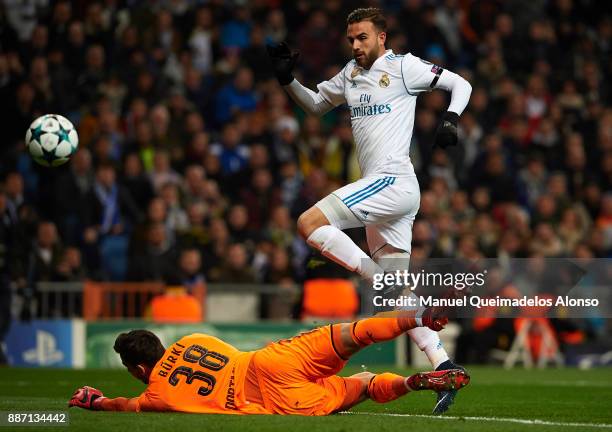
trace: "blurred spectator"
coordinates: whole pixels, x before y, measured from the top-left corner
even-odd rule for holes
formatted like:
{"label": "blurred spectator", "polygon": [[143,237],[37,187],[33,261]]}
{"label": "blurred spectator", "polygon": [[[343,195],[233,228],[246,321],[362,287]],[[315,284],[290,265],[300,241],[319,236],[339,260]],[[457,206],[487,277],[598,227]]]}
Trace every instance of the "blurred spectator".
{"label": "blurred spectator", "polygon": [[85,55],[85,68],[77,78],[76,85],[81,103],[87,104],[93,101],[97,94],[98,86],[102,84],[106,77],[105,65],[106,61],[106,57],[104,49],[101,45],[92,45],[87,48]]}
{"label": "blurred spectator", "polygon": [[189,293],[191,293],[195,290],[205,290],[206,286],[206,278],[202,272],[201,253],[196,249],[185,249],[180,253],[179,262],[179,276],[181,281],[181,285],[186,288]]}
{"label": "blurred spectator", "polygon": [[183,189],[185,193],[185,203],[191,203],[203,199],[205,180],[205,172],[202,166],[193,164],[188,166],[185,170]]}
{"label": "blurred spectator", "polygon": [[253,26],[251,30],[249,46],[243,50],[243,55],[246,63],[253,72],[255,82],[261,82],[273,78],[273,73],[269,67],[266,48],[265,45],[266,43],[264,29],[260,26]]}
{"label": "blurred spectator", "polygon": [[271,209],[275,207],[281,203],[280,194],[273,184],[272,174],[266,169],[259,169],[254,171],[251,180],[251,186],[246,188],[242,192],[241,197],[248,214],[248,220],[249,228],[253,230],[258,230],[262,229],[269,218]]}
{"label": "blurred spectator", "polygon": [[246,248],[242,244],[234,243],[228,247],[226,256],[218,274],[215,278],[216,281],[222,281],[228,283],[256,283],[255,275],[252,268],[249,263],[249,260]]}
{"label": "blurred spectator", "polygon": [[6,208],[8,215],[13,221],[17,221],[20,207],[26,203],[24,192],[24,184],[23,177],[18,172],[13,172],[8,174],[5,180]]}
{"label": "blurred spectator", "polygon": [[248,225],[250,217],[248,208],[243,205],[236,204],[229,209],[227,217],[227,224],[230,236],[233,242],[236,243],[246,244],[248,248],[252,248],[253,244],[254,233]]}
{"label": "blurred spectator", "polygon": [[216,110],[216,120],[222,124],[230,120],[232,116],[240,112],[248,112],[252,111],[256,108],[257,98],[253,88],[254,82],[253,73],[249,67],[241,67],[236,72],[232,83],[227,85],[220,89],[217,96]]}
{"label": "blurred spectator", "polygon": [[[47,304],[54,305],[57,309],[42,310],[42,295],[37,289],[37,282],[48,282],[56,280],[58,265],[62,256],[62,248],[55,224],[48,221],[41,221],[36,228],[36,236],[31,245],[26,246],[25,255],[17,257],[15,273],[23,289],[23,302],[22,318],[30,318],[35,312],[36,316],[61,314],[63,304],[55,297],[60,294],[54,294]],[[35,303],[31,302],[35,299]]]}
{"label": "blurred spectator", "polygon": [[72,158],[69,169],[60,175],[53,191],[53,196],[55,200],[54,207],[54,217],[58,222],[58,227],[63,236],[69,244],[73,244],[80,238],[89,209],[88,199],[93,188],[94,180],[92,165],[91,155],[88,149],[80,149]]}
{"label": "blurred spectator", "polygon": [[339,36],[336,25],[330,25],[328,17],[324,11],[320,9],[314,9],[306,21],[305,26],[300,29],[297,37],[298,43],[298,47],[301,53],[303,65],[306,75],[311,79],[323,78],[321,73],[330,62],[338,46]]}
{"label": "blurred spectator", "polygon": [[230,234],[227,225],[223,219],[219,218],[213,218],[210,223],[210,242],[203,251],[203,259],[205,271],[208,279],[217,281],[222,280],[220,275],[222,263],[226,259],[230,242]]}
{"label": "blurred spectator", "polygon": [[131,257],[128,269],[128,279],[134,281],[163,281],[172,280],[176,273],[175,267],[176,251],[172,242],[168,239],[165,227],[161,224],[157,223],[149,226],[144,250],[137,255]]}
{"label": "blurred spectator", "polygon": [[538,256],[555,257],[560,257],[563,251],[563,246],[559,238],[555,233],[551,224],[542,222],[537,225],[534,230],[534,238],[531,244],[531,251]]}
{"label": "blurred spectator", "polygon": [[290,209],[294,207],[295,202],[302,187],[303,180],[303,176],[299,170],[296,163],[289,161],[280,166],[280,191],[282,204]]}
{"label": "blurred spectator", "polygon": [[131,153],[125,156],[123,176],[121,176],[120,183],[129,193],[137,207],[141,209],[146,208],[154,195],[152,184],[144,172],[141,160],[137,153]]}
{"label": "blurred spectator", "polygon": [[267,237],[277,246],[287,248],[291,246],[295,238],[295,231],[294,224],[291,218],[290,213],[288,208],[283,206],[277,206],[272,209],[269,224],[268,222],[266,233]]}
{"label": "blurred spectator", "polygon": [[84,281],[86,274],[81,258],[81,253],[79,249],[75,247],[67,247],[64,251],[62,256],[57,266],[55,280],[68,282],[79,281]]}
{"label": "blurred spectator", "polygon": [[136,205],[128,191],[121,186],[116,180],[116,172],[112,165],[103,164],[98,166],[89,204],[90,210],[90,217],[88,220],[88,230],[93,230],[96,232],[90,235],[102,236],[110,233],[115,234],[119,234],[123,232],[127,225],[131,225],[140,220],[140,213]]}
{"label": "blurred spectator", "polygon": [[168,153],[164,151],[156,151],[153,158],[153,166],[150,175],[151,182],[154,188],[155,192],[159,193],[162,187],[167,184],[171,184],[180,185],[181,181],[179,174],[172,169]]}
{"label": "blurred spectator", "polygon": [[168,228],[173,231],[182,231],[186,229],[189,223],[186,211],[183,208],[180,201],[179,190],[177,185],[169,183],[162,187],[160,195],[166,204],[168,209],[167,222]]}
{"label": "blurred spectator", "polygon": [[201,7],[196,11],[195,18],[195,24],[189,39],[189,45],[193,52],[193,65],[200,73],[205,74],[209,72],[212,67],[212,44],[214,35],[213,32],[213,15],[211,9],[206,7]]}
{"label": "blurred spectator", "polygon": [[232,18],[225,23],[224,24],[221,29],[220,41],[222,48],[245,48],[248,44],[251,25],[250,16],[250,12],[246,5],[238,5],[233,11]]}
{"label": "blurred spectator", "polygon": [[209,235],[208,228],[205,223],[207,215],[207,207],[203,202],[198,201],[190,203],[187,209],[188,227],[179,233],[179,243],[181,247],[191,247],[200,249],[206,246],[209,241]]}
{"label": "blurred spectator", "polygon": [[[242,144],[242,136],[235,124],[227,123],[223,129],[221,141],[213,144],[211,147],[211,153],[218,158],[223,175],[229,176],[237,173],[246,167],[249,154],[248,148]],[[210,174],[208,167],[205,167],[208,173]]]}
{"label": "blurred spectator", "polygon": [[534,155],[528,159],[526,165],[519,173],[519,181],[526,194],[527,205],[534,206],[539,196],[545,192],[546,168],[541,157]]}
{"label": "blurred spectator", "polygon": [[295,277],[291,265],[288,251],[282,247],[273,247],[268,267],[267,267],[263,282],[275,284],[281,286],[281,292],[277,294],[262,295],[260,310],[260,317],[268,319],[286,319],[292,316],[292,310],[293,306],[296,302],[296,294],[298,293],[291,290],[294,286],[295,282]]}
{"label": "blurred spectator", "polygon": [[155,197],[149,202],[145,219],[136,225],[135,226],[131,233],[130,248],[130,255],[136,255],[142,251],[145,247],[150,226],[157,224],[161,224],[166,229],[166,236],[172,239],[174,234],[167,226],[168,209],[164,200],[159,197]]}
{"label": "blurred spectator", "polygon": [[50,281],[54,279],[57,271],[57,267],[62,255],[61,250],[62,248],[55,224],[47,221],[43,221],[38,225],[36,238],[31,249],[27,264],[28,279],[32,284],[36,281]]}

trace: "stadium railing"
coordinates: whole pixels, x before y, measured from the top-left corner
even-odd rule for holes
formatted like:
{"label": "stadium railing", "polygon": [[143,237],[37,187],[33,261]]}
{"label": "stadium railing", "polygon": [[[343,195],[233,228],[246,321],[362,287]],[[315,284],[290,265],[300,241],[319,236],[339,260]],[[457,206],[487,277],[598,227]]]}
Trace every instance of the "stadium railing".
{"label": "stadium railing", "polygon": [[[165,284],[153,282],[134,283],[113,282],[115,283],[86,281],[87,282],[41,282],[37,283],[35,316],[42,318],[63,318],[82,317],[87,320],[140,318],[144,316],[148,305],[153,297],[164,293],[166,288]],[[227,321],[235,320],[242,321],[257,318],[259,304],[263,296],[277,296],[298,298],[302,288],[297,285],[253,284],[237,284],[222,283],[218,284],[207,284],[205,291],[196,289],[191,293],[206,306],[210,313],[207,319]]]}

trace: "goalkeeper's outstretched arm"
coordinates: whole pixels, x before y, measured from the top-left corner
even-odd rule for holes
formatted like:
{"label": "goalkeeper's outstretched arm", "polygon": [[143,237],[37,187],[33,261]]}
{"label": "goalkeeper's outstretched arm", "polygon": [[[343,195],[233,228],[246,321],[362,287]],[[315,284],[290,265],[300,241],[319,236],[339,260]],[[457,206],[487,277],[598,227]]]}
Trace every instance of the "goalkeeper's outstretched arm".
{"label": "goalkeeper's outstretched arm", "polygon": [[117,398],[104,398],[100,401],[98,409],[104,411],[131,411],[133,412],[140,411],[140,406],[137,398],[131,398],[119,397]]}
{"label": "goalkeeper's outstretched arm", "polygon": [[123,397],[113,398],[106,398],[100,390],[88,386],[84,386],[76,390],[69,402],[69,407],[77,406],[84,409],[104,411],[140,411],[139,398],[127,398]]}

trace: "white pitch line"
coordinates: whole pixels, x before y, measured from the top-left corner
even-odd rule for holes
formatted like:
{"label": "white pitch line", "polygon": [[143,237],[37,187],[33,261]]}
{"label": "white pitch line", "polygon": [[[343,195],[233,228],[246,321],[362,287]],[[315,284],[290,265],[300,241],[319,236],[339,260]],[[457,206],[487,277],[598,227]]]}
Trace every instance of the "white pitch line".
{"label": "white pitch line", "polygon": [[530,385],[537,385],[549,387],[551,386],[568,387],[604,387],[609,388],[610,384],[607,382],[595,382],[582,380],[570,381],[568,380],[564,381],[560,381],[538,382],[518,380],[513,381],[481,382],[478,383],[479,386],[498,386],[501,384],[505,385],[509,385],[520,386],[529,384]]}
{"label": "white pitch line", "polygon": [[385,413],[359,412],[353,412],[343,411],[342,414],[359,415],[384,416],[395,417],[404,417],[421,418],[441,420],[454,420],[452,421],[462,420],[501,422],[534,425],[569,427],[582,427],[605,428],[612,428],[612,424],[598,423],[559,422],[535,419],[531,420],[527,419],[491,417],[467,416],[440,416],[417,414]]}

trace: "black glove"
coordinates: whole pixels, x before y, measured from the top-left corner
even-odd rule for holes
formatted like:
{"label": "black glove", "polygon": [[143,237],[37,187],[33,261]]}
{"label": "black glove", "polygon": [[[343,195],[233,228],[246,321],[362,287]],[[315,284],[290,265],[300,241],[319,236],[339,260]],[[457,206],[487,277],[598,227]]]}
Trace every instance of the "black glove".
{"label": "black glove", "polygon": [[434,142],[434,147],[439,147],[443,149],[448,147],[457,145],[458,140],[457,135],[457,126],[459,115],[453,112],[447,111],[444,115],[443,119],[436,131]]}
{"label": "black glove", "polygon": [[274,45],[267,45],[266,47],[276,76],[280,84],[284,86],[290,84],[294,78],[292,74],[292,71],[295,65],[300,52],[292,51],[286,43],[284,42]]}

